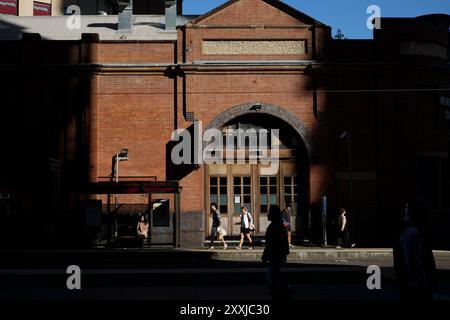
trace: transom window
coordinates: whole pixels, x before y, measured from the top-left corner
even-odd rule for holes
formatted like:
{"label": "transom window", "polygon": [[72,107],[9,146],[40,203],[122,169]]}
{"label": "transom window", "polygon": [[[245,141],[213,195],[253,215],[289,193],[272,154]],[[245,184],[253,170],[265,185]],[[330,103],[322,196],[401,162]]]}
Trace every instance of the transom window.
{"label": "transom window", "polygon": [[[282,149],[297,149],[300,145],[300,141],[298,138],[298,134],[284,122],[278,118],[274,117],[269,120],[262,114],[254,114],[241,116],[234,119],[222,127],[223,141],[225,147],[227,142],[227,138],[232,139],[232,136],[236,134],[236,130],[240,129],[245,131],[251,129],[255,130],[257,132],[263,129],[267,130],[267,145],[277,144]],[[271,141],[270,131],[275,129],[279,130],[279,136],[277,141]],[[245,136],[245,146],[249,147],[249,137]],[[234,143],[237,147],[237,138],[234,136]],[[258,140],[258,146],[261,142]],[[259,138],[257,134],[257,140]]]}

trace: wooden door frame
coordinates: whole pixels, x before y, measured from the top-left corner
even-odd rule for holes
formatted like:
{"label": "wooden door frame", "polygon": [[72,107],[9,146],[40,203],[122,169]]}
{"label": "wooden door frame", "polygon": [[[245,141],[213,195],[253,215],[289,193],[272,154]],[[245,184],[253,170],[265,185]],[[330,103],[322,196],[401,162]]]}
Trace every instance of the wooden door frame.
{"label": "wooden door frame", "polygon": [[[251,194],[251,204],[252,208],[251,212],[253,217],[257,235],[262,235],[261,230],[261,225],[260,221],[261,217],[260,206],[260,186],[259,181],[261,176],[260,173],[260,163],[256,164],[250,164]],[[214,176],[227,178],[227,202],[228,228],[227,232],[231,236],[233,228],[234,202],[234,177],[237,176],[241,177],[248,175],[240,174],[233,175],[232,166],[240,164],[224,164],[226,167],[226,174],[215,174]],[[280,167],[276,176],[277,178],[277,197],[279,206],[282,209],[285,204],[284,193],[284,178],[285,174],[282,163],[294,163],[297,169],[296,174],[297,178],[300,171],[298,160],[296,157],[291,158],[280,160]],[[209,205],[210,197],[209,193],[210,187],[210,174],[209,165],[204,165],[204,190],[205,222],[205,237],[209,236],[210,230],[210,215]],[[299,194],[298,199],[299,203],[302,200]],[[296,212],[297,218],[300,212]]]}

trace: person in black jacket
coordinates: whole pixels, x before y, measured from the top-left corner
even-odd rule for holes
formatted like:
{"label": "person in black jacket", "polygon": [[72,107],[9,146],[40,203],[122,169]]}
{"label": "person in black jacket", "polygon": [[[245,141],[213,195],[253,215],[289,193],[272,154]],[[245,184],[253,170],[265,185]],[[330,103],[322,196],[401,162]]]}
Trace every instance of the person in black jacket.
{"label": "person in black jacket", "polygon": [[[219,227],[221,226],[220,212],[218,208],[218,205],[214,202],[210,203],[210,208],[212,216],[212,222],[210,240],[210,249],[214,249],[214,241],[217,236]],[[225,241],[223,237],[222,236],[221,240],[223,244],[223,249],[227,249],[228,246]]]}
{"label": "person in black jacket", "polygon": [[268,220],[271,221],[266,231],[265,242],[265,248],[262,257],[262,261],[268,264],[266,275],[266,279],[270,289],[272,297],[275,300],[285,297],[288,298],[292,295],[291,288],[284,285],[280,278],[282,268],[285,263],[290,252],[287,231],[284,225],[279,206],[273,205],[269,209]]}

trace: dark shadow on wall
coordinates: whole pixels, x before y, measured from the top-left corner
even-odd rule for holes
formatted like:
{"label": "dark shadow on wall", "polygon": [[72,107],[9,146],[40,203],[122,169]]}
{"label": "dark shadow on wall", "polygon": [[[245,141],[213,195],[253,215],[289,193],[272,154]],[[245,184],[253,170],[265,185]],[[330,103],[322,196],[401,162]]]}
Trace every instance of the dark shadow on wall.
{"label": "dark shadow on wall", "polygon": [[[94,28],[105,28],[113,30],[118,30],[118,23],[92,23],[87,25],[87,27]],[[165,25],[160,23],[152,22],[139,22],[132,25],[137,26],[147,26],[155,28],[164,30],[165,29]]]}
{"label": "dark shadow on wall", "polygon": [[[21,26],[16,25],[5,21],[4,20],[0,20],[0,38],[3,43],[6,40],[19,40],[22,38],[22,34],[24,30]],[[14,61],[12,60],[6,60],[9,61]]]}
{"label": "dark shadow on wall", "polygon": [[[92,23],[87,25],[87,27],[96,28],[105,28],[113,30],[118,30],[118,23]],[[139,22],[132,24],[135,26],[147,26],[163,30],[165,29],[165,25],[160,23],[152,22]]]}
{"label": "dark shadow on wall", "polygon": [[118,30],[118,23],[90,23],[92,24],[88,24],[87,27],[96,28],[105,28],[113,30]]}
{"label": "dark shadow on wall", "polygon": [[165,24],[153,22],[138,22],[133,24],[135,25],[133,26],[148,26],[163,30],[165,30]]}
{"label": "dark shadow on wall", "polygon": [[[186,135],[180,136],[179,141],[169,141],[166,145],[166,180],[171,181],[179,181],[181,180],[195,170],[199,169],[199,164],[195,164],[194,157],[195,148],[194,137],[194,123],[184,130]],[[174,158],[182,158],[187,157],[187,163],[176,164],[180,161]],[[188,156],[186,152],[190,152],[190,157]],[[184,140],[184,137],[190,137],[186,140]],[[181,146],[185,146],[184,148]]]}
{"label": "dark shadow on wall", "polygon": [[[23,40],[0,40],[0,57],[3,62],[0,67],[2,92],[0,137],[3,137],[2,148],[6,150],[0,161],[0,248],[30,248],[82,246],[85,235],[91,231],[86,228],[84,215],[80,214],[77,199],[78,187],[88,179],[91,132],[90,122],[91,92],[92,77],[90,67],[76,68],[80,63],[89,61],[89,57],[82,54],[90,44],[80,41],[48,41],[35,34],[24,34]],[[8,24],[7,28],[19,33],[21,29]]]}

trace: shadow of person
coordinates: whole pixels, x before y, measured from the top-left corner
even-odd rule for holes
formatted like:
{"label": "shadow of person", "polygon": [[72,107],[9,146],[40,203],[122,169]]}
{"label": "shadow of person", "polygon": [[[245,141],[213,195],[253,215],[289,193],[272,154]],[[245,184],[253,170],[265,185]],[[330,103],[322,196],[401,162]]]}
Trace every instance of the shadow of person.
{"label": "shadow of person", "polygon": [[269,287],[273,301],[290,300],[292,297],[294,292],[292,287],[287,285],[281,278],[281,274],[282,268],[285,263],[290,252],[289,249],[288,237],[286,229],[283,224],[283,222],[280,208],[276,205],[271,205],[269,209],[268,218],[271,222],[267,228],[265,239],[265,248],[261,258],[263,262],[267,264],[266,281]]}
{"label": "shadow of person", "polygon": [[400,234],[394,247],[394,266],[397,284],[401,299],[406,300],[431,300],[436,283],[436,267],[433,253],[428,240],[427,233],[427,222],[430,209],[429,205],[423,199],[415,198],[406,205]]}

